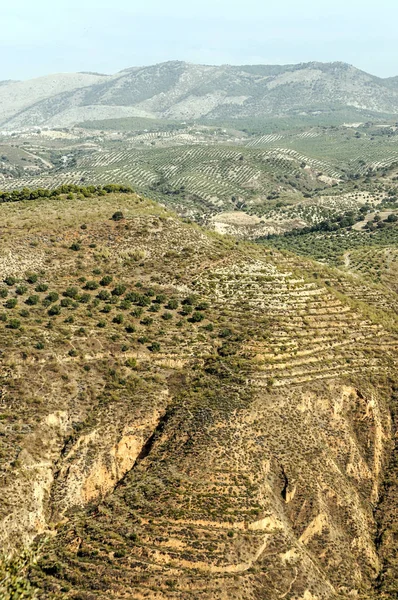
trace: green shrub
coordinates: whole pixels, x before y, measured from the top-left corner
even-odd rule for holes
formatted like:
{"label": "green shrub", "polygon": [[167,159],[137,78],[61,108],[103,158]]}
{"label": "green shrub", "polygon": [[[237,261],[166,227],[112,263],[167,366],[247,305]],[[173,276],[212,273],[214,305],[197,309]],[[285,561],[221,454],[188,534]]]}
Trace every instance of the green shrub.
{"label": "green shrub", "polygon": [[11,319],[8,321],[7,328],[12,329],[19,329],[21,326],[21,322],[17,319],[13,318],[15,319]]}
{"label": "green shrub", "polygon": [[124,294],[126,290],[126,286],[122,284],[117,284],[112,291],[112,295],[115,296],[120,296]]}
{"label": "green shrub", "polygon": [[105,275],[100,281],[100,285],[105,287],[106,286],[107,286],[113,281],[113,277],[109,275]]}
{"label": "green shrub", "polygon": [[141,316],[143,312],[143,308],[139,307],[137,307],[132,311],[131,315],[137,318],[141,317]]}
{"label": "green shrub", "polygon": [[72,306],[73,304],[73,300],[70,298],[62,298],[60,304],[63,307],[68,308]]}
{"label": "green shrub", "polygon": [[128,300],[125,299],[121,301],[119,305],[120,309],[125,310],[127,310],[131,308],[131,302]]}
{"label": "green shrub", "polygon": [[6,313],[1,313],[0,316],[0,321],[5,322],[7,321],[7,317],[8,318]]}
{"label": "green shrub", "polygon": [[196,306],[196,310],[200,311],[207,310],[209,308],[209,304],[206,302],[201,302]]}
{"label": "green shrub", "polygon": [[137,367],[137,363],[136,359],[132,358],[128,358],[125,362],[125,366],[126,366],[132,369],[136,369]]}
{"label": "green shrub", "polygon": [[159,342],[154,342],[147,348],[152,352],[159,352],[160,350],[160,346]]}
{"label": "green shrub", "polygon": [[160,304],[166,303],[165,302],[167,298],[166,295],[162,294],[158,294],[155,299],[155,303],[156,302]]}
{"label": "green shrub", "polygon": [[29,273],[26,278],[26,281],[30,284],[35,284],[38,280],[38,275],[34,273]]}
{"label": "green shrub", "polygon": [[116,211],[112,216],[112,220],[117,221],[123,220],[124,218],[124,216],[122,212],[120,211]]}
{"label": "green shrub", "polygon": [[31,306],[36,305],[39,303],[39,296],[37,295],[31,295],[26,299],[25,303]]}
{"label": "green shrub", "polygon": [[0,298],[6,298],[8,294],[8,290],[5,288],[0,288]]}
{"label": "green shrub", "polygon": [[81,248],[81,244],[77,242],[75,242],[71,244],[70,249],[74,251],[79,251]]}
{"label": "green shrub", "polygon": [[68,287],[63,293],[63,296],[68,298],[72,298],[74,299],[78,297],[79,291],[77,287],[73,286],[70,286],[72,287]]}
{"label": "green shrub", "polygon": [[181,314],[185,316],[189,315],[193,312],[193,308],[192,305],[185,305],[182,307]]}
{"label": "green shrub", "polygon": [[136,330],[135,326],[131,324],[130,324],[125,327],[125,331],[130,334],[130,333],[134,333]]}
{"label": "green shrub", "polygon": [[173,317],[173,315],[169,312],[165,312],[164,314],[163,312],[162,319],[163,319],[167,321],[167,320],[171,320]]}
{"label": "green shrub", "polygon": [[97,281],[91,280],[92,281],[87,281],[84,287],[84,289],[89,290],[94,290],[98,289],[99,285]]}
{"label": "green shrub", "polygon": [[48,289],[48,285],[44,283],[41,283],[37,285],[35,289],[36,292],[46,292]]}
{"label": "green shrub", "polygon": [[136,302],[138,305],[139,306],[143,307],[148,306],[151,304],[151,301],[149,297],[144,295],[141,295]]}
{"label": "green shrub", "polygon": [[102,290],[98,293],[97,298],[103,301],[108,301],[110,298],[110,293],[106,290]]}
{"label": "green shrub", "polygon": [[19,313],[20,316],[25,318],[29,317],[30,313],[29,310],[25,309],[22,309]]}
{"label": "green shrub", "polygon": [[48,301],[46,302],[51,303],[56,302],[59,298],[59,294],[56,292],[51,292],[46,296],[45,301]]}
{"label": "green shrub", "polygon": [[101,328],[105,328],[106,326],[106,321],[102,320],[97,323],[97,327]]}
{"label": "green shrub", "polygon": [[39,341],[35,346],[36,349],[40,350],[44,349],[45,345],[42,341]]}
{"label": "green shrub", "polygon": [[160,309],[161,305],[157,303],[153,303],[149,308],[148,310],[151,312],[158,312]]}
{"label": "green shrub", "polygon": [[9,286],[11,287],[11,286],[15,285],[15,284],[17,280],[14,276],[8,276],[4,279],[4,283]]}
{"label": "green shrub", "polygon": [[123,323],[124,319],[124,316],[122,314],[118,314],[113,318],[113,322],[117,324],[119,324]]}
{"label": "green shrub", "polygon": [[60,314],[61,314],[61,306],[59,305],[53,305],[48,311],[48,315],[51,316],[56,316]]}
{"label": "green shrub", "polygon": [[15,291],[17,295],[21,295],[20,296],[24,295],[27,291],[28,288],[25,286],[21,285],[17,287]]}
{"label": "green shrub", "polygon": [[102,312],[106,314],[110,313],[112,310],[112,306],[108,304],[103,307]]}
{"label": "green shrub", "polygon": [[78,302],[82,304],[88,304],[91,300],[91,295],[87,293],[84,293],[77,297]]}
{"label": "green shrub", "polygon": [[143,317],[145,318],[141,320],[141,324],[147,326],[151,325],[153,323],[153,319],[151,317],[147,316],[148,317]]}
{"label": "green shrub", "polygon": [[189,321],[193,323],[201,322],[205,317],[205,316],[203,313],[196,310],[195,310],[192,315]]}
{"label": "green shrub", "polygon": [[72,357],[76,357],[78,354],[77,350],[75,349],[71,349],[70,351],[69,349],[68,355]]}
{"label": "green shrub", "polygon": [[16,307],[17,303],[18,302],[16,298],[9,298],[5,303],[5,307],[8,309],[12,309]]}

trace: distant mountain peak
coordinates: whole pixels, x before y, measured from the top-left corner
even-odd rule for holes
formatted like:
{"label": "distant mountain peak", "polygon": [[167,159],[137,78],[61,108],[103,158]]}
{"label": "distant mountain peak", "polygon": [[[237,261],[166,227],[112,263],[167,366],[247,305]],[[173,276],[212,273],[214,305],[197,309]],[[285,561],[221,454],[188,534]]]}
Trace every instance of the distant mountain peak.
{"label": "distant mountain peak", "polygon": [[45,77],[25,82],[0,82],[0,128],[15,129],[34,126],[69,126],[83,121],[127,117],[163,118],[181,120],[206,118],[216,120],[288,115],[298,110],[311,111],[321,109],[324,113],[339,107],[350,107],[374,112],[393,114],[398,113],[398,78],[382,79],[364,72],[347,63],[339,61],[324,63],[316,61],[289,65],[199,65],[177,60],[172,60],[149,66],[131,67],[113,75],[86,72]]}

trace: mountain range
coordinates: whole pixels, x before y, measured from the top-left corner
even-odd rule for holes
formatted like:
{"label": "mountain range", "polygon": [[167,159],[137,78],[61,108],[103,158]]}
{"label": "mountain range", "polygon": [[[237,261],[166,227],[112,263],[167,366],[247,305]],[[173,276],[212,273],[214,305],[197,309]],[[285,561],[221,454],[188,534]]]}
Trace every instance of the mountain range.
{"label": "mountain range", "polygon": [[175,120],[194,120],[205,119],[217,121],[229,119],[326,113],[345,108],[375,113],[398,114],[398,77],[382,79],[342,62],[326,63],[313,62],[295,65],[208,66],[191,64],[179,61],[172,61],[151,66],[130,68],[112,75],[85,72],[50,75],[27,81],[0,81],[0,129],[11,130],[37,126],[68,127],[86,121],[93,121],[110,118],[139,117]]}

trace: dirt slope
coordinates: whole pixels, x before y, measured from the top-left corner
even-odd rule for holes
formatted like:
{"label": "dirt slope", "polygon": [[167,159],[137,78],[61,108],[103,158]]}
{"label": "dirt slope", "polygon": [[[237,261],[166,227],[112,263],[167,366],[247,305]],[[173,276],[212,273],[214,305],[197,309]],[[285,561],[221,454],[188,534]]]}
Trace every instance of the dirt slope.
{"label": "dirt slope", "polygon": [[[382,537],[379,530],[394,488],[386,486],[386,473],[394,467],[391,458],[394,430],[391,406],[396,368],[395,312],[387,306],[362,312],[361,301],[349,298],[350,282],[326,270],[313,277],[313,263],[209,233],[184,223],[152,203],[135,196],[108,197],[33,201],[0,206],[3,233],[0,243],[2,277],[14,275],[20,281],[6,280],[1,332],[5,346],[1,358],[1,542],[6,548],[46,537],[39,564],[29,575],[43,598],[105,599],[114,598],[303,599],[370,598],[382,575],[393,581],[386,569],[386,555],[391,558],[391,523],[384,521]],[[125,217],[118,222],[109,218],[119,209]]]}

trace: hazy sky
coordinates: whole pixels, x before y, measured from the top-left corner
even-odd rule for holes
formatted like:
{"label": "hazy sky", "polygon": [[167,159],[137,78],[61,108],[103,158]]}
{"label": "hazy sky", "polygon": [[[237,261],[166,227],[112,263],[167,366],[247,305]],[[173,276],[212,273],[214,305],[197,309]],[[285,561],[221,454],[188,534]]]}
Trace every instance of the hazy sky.
{"label": "hazy sky", "polygon": [[398,0],[335,0],[328,2],[321,0],[144,0],[140,2],[133,0],[3,0],[0,4],[1,46],[0,79],[24,79],[55,72],[88,71],[111,73],[129,67],[177,59],[206,64],[230,63],[235,64],[280,64],[312,61],[345,61],[379,76],[398,75]]}

